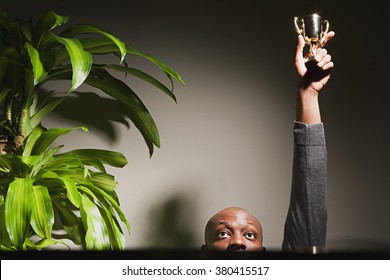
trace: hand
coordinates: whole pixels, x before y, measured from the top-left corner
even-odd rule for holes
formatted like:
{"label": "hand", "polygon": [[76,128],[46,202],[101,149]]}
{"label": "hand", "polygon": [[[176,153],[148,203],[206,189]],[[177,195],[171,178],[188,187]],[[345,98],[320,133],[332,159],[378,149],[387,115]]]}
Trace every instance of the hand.
{"label": "hand", "polygon": [[298,36],[298,41],[296,49],[295,59],[295,63],[296,71],[298,75],[301,80],[301,84],[300,86],[306,89],[313,90],[317,93],[325,86],[328,81],[330,77],[330,73],[334,66],[330,56],[325,48],[323,48],[335,35],[334,31],[329,31],[325,36],[323,40],[323,46],[317,48],[316,54],[312,60],[309,60],[309,53],[303,54],[305,43],[303,36],[301,35]]}

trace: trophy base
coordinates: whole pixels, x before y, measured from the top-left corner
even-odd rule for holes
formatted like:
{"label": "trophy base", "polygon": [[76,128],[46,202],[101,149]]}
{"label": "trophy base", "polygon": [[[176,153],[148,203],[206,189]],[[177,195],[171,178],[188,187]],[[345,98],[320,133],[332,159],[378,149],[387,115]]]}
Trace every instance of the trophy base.
{"label": "trophy base", "polygon": [[308,58],[307,62],[306,63],[310,61],[314,60],[314,55],[310,55]]}

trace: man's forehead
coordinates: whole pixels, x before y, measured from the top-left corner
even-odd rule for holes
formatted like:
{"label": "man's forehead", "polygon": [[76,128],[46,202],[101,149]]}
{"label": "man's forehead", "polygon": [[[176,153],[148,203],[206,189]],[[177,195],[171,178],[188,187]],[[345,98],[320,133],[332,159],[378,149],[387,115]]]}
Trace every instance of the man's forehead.
{"label": "man's forehead", "polygon": [[224,226],[231,227],[229,226],[234,226],[238,224],[253,225],[256,223],[252,220],[244,219],[221,219],[219,220],[215,220],[213,224],[217,227],[221,225]]}
{"label": "man's forehead", "polygon": [[254,222],[258,220],[253,216],[244,210],[238,209],[228,209],[222,211],[218,213],[212,218],[212,222],[215,224],[227,224],[236,221],[238,221],[250,224],[254,224]]}

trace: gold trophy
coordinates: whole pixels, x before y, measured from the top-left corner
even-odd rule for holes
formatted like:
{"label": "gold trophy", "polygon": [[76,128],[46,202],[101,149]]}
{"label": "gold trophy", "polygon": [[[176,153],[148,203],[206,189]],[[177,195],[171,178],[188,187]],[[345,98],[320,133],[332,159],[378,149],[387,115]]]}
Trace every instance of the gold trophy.
{"label": "gold trophy", "polygon": [[306,43],[310,49],[310,58],[314,57],[316,53],[318,47],[322,47],[324,42],[324,38],[328,31],[329,27],[329,23],[327,20],[323,20],[321,16],[315,13],[313,14],[306,15],[299,19],[298,17],[294,17],[294,21],[296,30],[298,34],[302,35]]}

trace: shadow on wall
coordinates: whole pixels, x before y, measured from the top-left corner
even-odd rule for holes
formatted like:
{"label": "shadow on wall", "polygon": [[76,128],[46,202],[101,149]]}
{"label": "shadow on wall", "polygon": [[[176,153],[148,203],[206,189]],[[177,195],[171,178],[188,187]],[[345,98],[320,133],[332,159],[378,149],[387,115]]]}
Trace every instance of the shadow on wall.
{"label": "shadow on wall", "polygon": [[[96,130],[93,132],[100,135],[99,136],[104,137],[110,141],[115,141],[119,138],[116,132],[114,123],[118,123],[127,127],[130,128],[130,124],[125,115],[126,113],[124,108],[118,101],[108,98],[104,98],[93,92],[84,92],[80,93],[72,93],[72,97],[70,97],[58,106],[51,114],[55,117],[60,117],[62,122],[69,124],[73,122],[76,126],[83,125],[90,129]],[[71,104],[72,110],[69,110],[69,105]]]}
{"label": "shadow on wall", "polygon": [[194,249],[194,244],[196,244],[194,230],[192,227],[196,218],[194,215],[198,211],[195,211],[191,200],[183,195],[174,195],[174,196],[152,209],[149,214],[149,221],[150,227],[147,231],[146,238],[150,241],[148,245],[151,249]]}

